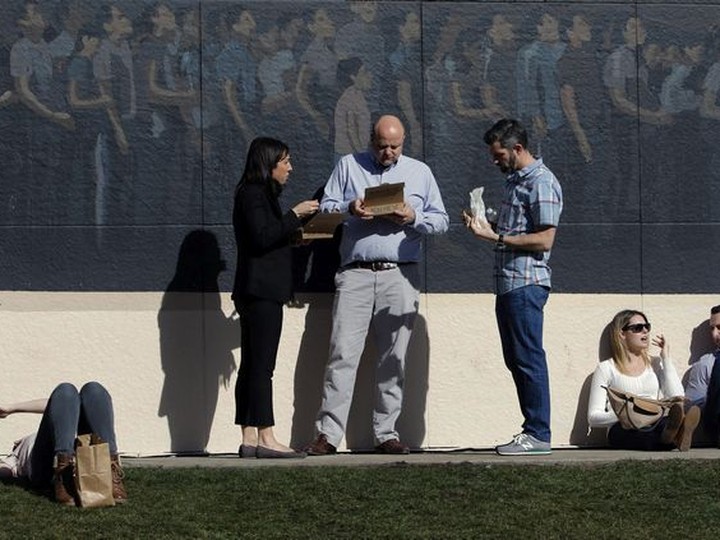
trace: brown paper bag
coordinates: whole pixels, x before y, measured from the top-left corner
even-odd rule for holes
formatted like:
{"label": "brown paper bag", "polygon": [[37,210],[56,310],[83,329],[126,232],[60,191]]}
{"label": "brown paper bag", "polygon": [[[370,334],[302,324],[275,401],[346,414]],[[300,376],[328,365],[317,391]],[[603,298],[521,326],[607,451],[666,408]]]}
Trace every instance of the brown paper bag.
{"label": "brown paper bag", "polygon": [[115,505],[112,492],[112,479],[110,455],[108,443],[104,442],[95,434],[78,435],[76,442],[75,482],[78,496],[79,507],[102,507]]}

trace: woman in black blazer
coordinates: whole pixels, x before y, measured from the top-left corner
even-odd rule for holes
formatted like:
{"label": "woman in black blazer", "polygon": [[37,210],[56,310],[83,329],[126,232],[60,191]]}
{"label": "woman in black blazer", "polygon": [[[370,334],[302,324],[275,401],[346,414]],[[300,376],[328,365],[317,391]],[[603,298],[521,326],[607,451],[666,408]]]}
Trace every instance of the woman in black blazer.
{"label": "woman in black blazer", "polygon": [[301,219],[316,212],[319,204],[317,200],[302,201],[284,214],[277,200],[292,170],[288,146],[275,139],[260,137],[253,140],[249,149],[243,174],[235,193],[233,216],[233,225],[237,247],[237,265],[232,297],[241,320],[241,361],[235,390],[236,408],[235,423],[242,427],[242,443],[239,450],[240,457],[276,458],[304,457],[304,453],[294,451],[276,440],[273,432],[274,420],[272,404],[272,379],[282,327],[283,305],[292,297],[291,237],[301,225]]}

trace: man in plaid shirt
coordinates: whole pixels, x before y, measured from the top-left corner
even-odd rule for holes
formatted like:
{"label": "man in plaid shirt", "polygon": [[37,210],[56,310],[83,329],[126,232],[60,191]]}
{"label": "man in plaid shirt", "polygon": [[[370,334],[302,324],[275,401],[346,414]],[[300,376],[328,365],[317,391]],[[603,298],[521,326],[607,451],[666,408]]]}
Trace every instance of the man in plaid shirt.
{"label": "man in plaid shirt", "polygon": [[550,408],[549,381],[546,356],[543,346],[543,311],[551,286],[551,271],[548,263],[562,208],[562,191],[557,179],[540,158],[535,158],[528,150],[527,131],[514,119],[502,119],[486,132],[484,138],[494,162],[507,177],[505,191],[495,230],[482,216],[473,218],[465,212],[464,217],[466,225],[478,238],[496,243],[494,275],[496,299],[496,316],[506,365],[513,376],[524,421],[521,432],[508,443],[495,448],[499,455],[542,455],[551,453]]}

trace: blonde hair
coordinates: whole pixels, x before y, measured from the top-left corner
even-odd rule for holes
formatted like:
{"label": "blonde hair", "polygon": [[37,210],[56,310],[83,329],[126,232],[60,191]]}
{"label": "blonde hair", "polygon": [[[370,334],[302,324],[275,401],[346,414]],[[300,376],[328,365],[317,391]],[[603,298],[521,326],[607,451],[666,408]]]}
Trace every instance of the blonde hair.
{"label": "blonde hair", "polygon": [[[642,312],[635,310],[624,310],[617,313],[611,322],[610,337],[612,356],[616,367],[621,373],[628,374],[626,368],[629,362],[629,356],[625,343],[620,337],[621,333],[625,327],[633,317],[639,315],[644,319],[645,323],[649,322],[647,316]],[[645,365],[650,366],[650,358],[646,349],[641,353]]]}

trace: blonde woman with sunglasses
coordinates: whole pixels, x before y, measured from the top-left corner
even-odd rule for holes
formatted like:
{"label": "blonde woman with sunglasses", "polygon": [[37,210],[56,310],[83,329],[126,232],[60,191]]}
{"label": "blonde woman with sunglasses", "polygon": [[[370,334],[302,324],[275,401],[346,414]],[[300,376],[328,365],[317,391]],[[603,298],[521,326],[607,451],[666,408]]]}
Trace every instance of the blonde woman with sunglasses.
{"label": "blonde woman with sunglasses", "polygon": [[[612,358],[601,362],[596,368],[592,378],[588,409],[588,422],[591,428],[608,428],[608,443],[611,447],[634,450],[670,450],[677,448],[682,451],[687,451],[691,445],[693,433],[700,420],[700,409],[694,405],[686,410],[682,402],[674,404],[667,415],[651,427],[637,430],[625,429],[619,424],[616,416],[608,401],[605,386],[653,399],[671,398],[684,396],[683,386],[669,354],[669,346],[663,334],[651,335],[651,324],[643,312],[632,310],[623,310],[616,314],[610,326],[610,335]],[[659,349],[659,356],[652,356],[648,353],[651,344]]]}

